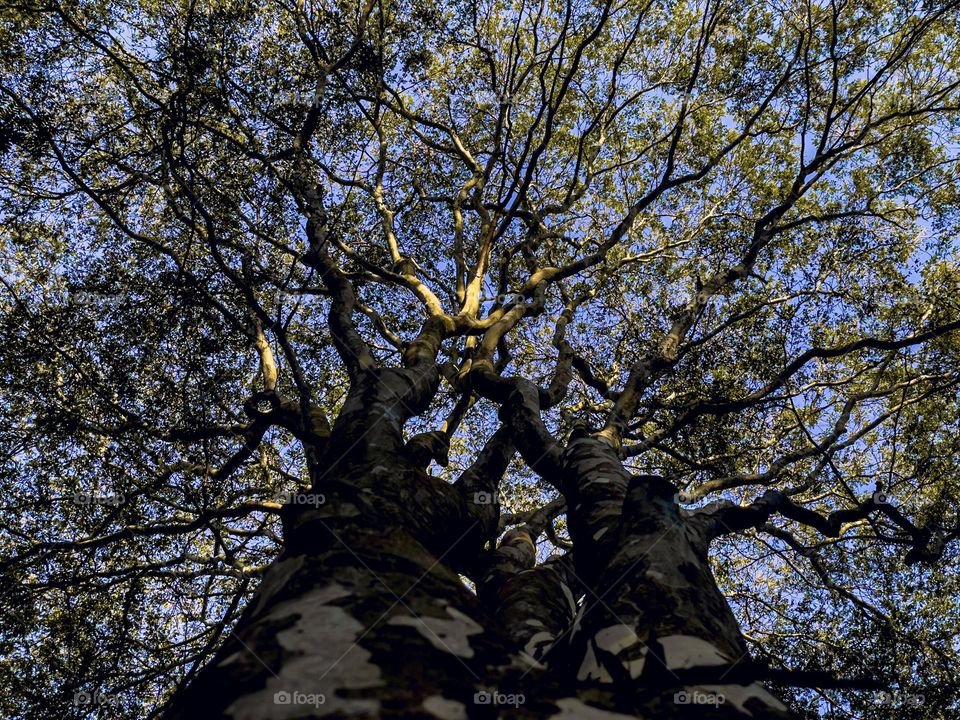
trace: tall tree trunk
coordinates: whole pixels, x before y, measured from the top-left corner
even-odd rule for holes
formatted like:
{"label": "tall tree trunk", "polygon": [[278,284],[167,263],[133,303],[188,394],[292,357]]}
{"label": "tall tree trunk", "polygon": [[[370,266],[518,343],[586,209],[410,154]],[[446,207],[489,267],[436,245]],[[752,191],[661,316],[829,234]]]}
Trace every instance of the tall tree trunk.
{"label": "tall tree trunk", "polygon": [[[575,548],[573,556],[536,564],[535,531],[522,527],[508,533],[495,550],[483,549],[497,528],[497,505],[486,502],[513,450],[508,443],[500,453],[489,449],[457,484],[439,481],[414,464],[402,438],[402,425],[435,391],[435,377],[410,369],[375,371],[355,385],[333,429],[326,459],[320,461],[312,494],[285,508],[285,549],[268,570],[258,592],[219,653],[173,701],[165,717],[252,720],[312,717],[351,718],[702,718],[787,718],[780,703],[756,683],[685,685],[678,674],[685,669],[732,665],[746,657],[739,629],[709,570],[704,539],[681,517],[670,485],[657,478],[629,476],[606,441],[588,436],[575,437],[562,455],[563,486]],[[476,579],[476,595],[460,580],[461,573]]]}

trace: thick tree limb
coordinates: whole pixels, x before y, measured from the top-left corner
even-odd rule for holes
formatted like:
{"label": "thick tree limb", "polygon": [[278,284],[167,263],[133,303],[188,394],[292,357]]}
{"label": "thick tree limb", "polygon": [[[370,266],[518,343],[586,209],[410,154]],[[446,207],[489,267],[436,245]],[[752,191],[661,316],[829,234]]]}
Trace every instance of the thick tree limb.
{"label": "thick tree limb", "polygon": [[772,514],[777,514],[814,529],[826,537],[835,538],[840,536],[847,525],[866,519],[873,513],[883,514],[912,538],[912,546],[905,559],[910,564],[921,562],[931,563],[939,559],[944,551],[943,536],[928,526],[918,528],[895,507],[889,503],[881,490],[876,491],[872,498],[861,503],[857,507],[835,511],[827,515],[823,515],[793,502],[785,493],[775,490],[770,490],[750,505],[740,506],[724,502],[715,504],[703,513],[693,516],[703,523],[709,537],[716,537],[764,526]]}
{"label": "thick tree limb", "polygon": [[472,363],[469,377],[475,390],[482,396],[501,404],[500,419],[511,430],[513,440],[527,464],[539,475],[559,489],[561,485],[561,447],[547,429],[540,415],[540,391],[531,381],[521,378],[505,378],[496,373],[491,362],[485,359],[475,359]]}

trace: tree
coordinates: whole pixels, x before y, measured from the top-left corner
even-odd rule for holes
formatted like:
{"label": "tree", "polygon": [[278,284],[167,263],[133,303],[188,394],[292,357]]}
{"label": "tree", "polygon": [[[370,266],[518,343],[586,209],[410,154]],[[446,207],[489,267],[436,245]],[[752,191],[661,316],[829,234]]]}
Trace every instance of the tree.
{"label": "tree", "polygon": [[957,243],[960,61],[957,2],[654,2],[458,0],[454,2],[29,2],[0,7],[0,152],[2,436],[3,713],[8,717],[339,718],[885,718],[951,718],[960,705],[957,543],[960,533],[960,247]]}

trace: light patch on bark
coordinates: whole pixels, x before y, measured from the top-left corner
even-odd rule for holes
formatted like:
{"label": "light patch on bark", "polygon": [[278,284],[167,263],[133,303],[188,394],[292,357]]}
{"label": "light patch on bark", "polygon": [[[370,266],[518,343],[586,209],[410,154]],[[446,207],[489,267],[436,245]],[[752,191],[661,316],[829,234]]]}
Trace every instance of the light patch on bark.
{"label": "light patch on bark", "polygon": [[595,638],[597,646],[615,655],[621,651],[637,643],[639,639],[632,627],[624,624],[617,624],[600,630],[596,633]]}
{"label": "light patch on bark", "polygon": [[672,635],[658,638],[664,650],[665,663],[669,669],[687,669],[697,667],[721,665],[729,663],[730,659],[711,643],[699,637],[684,635]]}
{"label": "light patch on bark", "polygon": [[549,645],[554,640],[555,636],[553,633],[546,631],[540,631],[531,636],[524,647],[524,651],[530,656],[535,658],[538,654],[538,652],[542,646]]}
{"label": "light patch on bark", "polygon": [[303,566],[305,556],[299,555],[275,564],[268,570],[258,590],[258,600],[252,614],[255,617],[275,594],[280,591]]}
{"label": "light patch on bark", "polygon": [[581,485],[581,490],[593,484],[609,484],[613,481],[607,477],[597,477],[588,480]]}
{"label": "light patch on bark", "polygon": [[587,649],[577,676],[577,681],[592,680],[597,680],[601,682],[612,682],[612,678],[607,670],[598,664],[592,645],[588,644]]}
{"label": "light patch on bark", "polygon": [[697,686],[692,690],[701,690],[706,693],[723,694],[725,703],[731,704],[741,712],[752,717],[752,713],[745,707],[745,703],[751,698],[757,698],[770,707],[785,713],[787,709],[781,702],[758,683],[754,683],[746,686],[738,685],[707,685]]}
{"label": "light patch on bark", "polygon": [[430,616],[417,617],[409,616],[394,616],[387,623],[393,625],[401,625],[413,627],[437,649],[446,652],[465,658],[473,658],[474,652],[469,642],[469,636],[481,633],[484,629],[471,618],[455,608],[447,606],[446,610],[452,619],[439,618]]}
{"label": "light patch on bark", "polygon": [[[618,655],[622,651],[632,647],[641,640],[632,628],[622,623],[599,630],[595,635],[594,639],[596,646],[614,655]],[[588,645],[584,658],[578,673],[578,680],[594,679],[603,682],[612,682],[612,678],[607,670],[598,663],[592,645]],[[637,678],[642,673],[648,648],[645,646],[640,649],[640,657],[621,662],[632,678]]]}
{"label": "light patch on bark", "polygon": [[228,656],[219,663],[218,664],[219,667],[223,667],[228,665],[241,659],[243,655],[243,651],[239,651]]}
{"label": "light patch on bark", "polygon": [[598,540],[610,529],[608,525],[607,527],[602,528],[596,532],[593,536],[593,540]]}
{"label": "light patch on bark", "polygon": [[631,678],[636,679],[641,675],[645,664],[645,658],[648,649],[646,647],[642,649],[640,657],[626,662],[625,665]]}
{"label": "light patch on bark", "polygon": [[[225,714],[238,720],[282,720],[301,717],[308,711],[315,718],[337,713],[359,718],[378,715],[380,702],[372,699],[344,698],[337,696],[338,689],[362,689],[384,685],[378,666],[368,662],[371,654],[355,643],[366,628],[343,608],[325,604],[333,600],[351,595],[350,591],[335,583],[311,591],[298,598],[281,602],[264,619],[278,621],[296,615],[298,619],[294,625],[278,632],[276,636],[277,642],[293,656],[284,661],[277,675],[267,679],[265,687],[253,693],[239,697],[225,710]],[[325,698],[321,704],[306,706],[302,704],[277,702],[277,693],[321,695]]]}
{"label": "light patch on bark", "polygon": [[575,698],[564,698],[553,702],[562,712],[550,716],[550,720],[635,720],[634,717],[604,710],[590,706]]}
{"label": "light patch on bark", "polygon": [[[571,638],[579,632],[581,628],[581,621],[586,609],[586,605],[583,606],[577,611],[575,604],[572,611],[576,613],[575,614],[570,634]],[[573,601],[572,594],[564,584],[563,587],[569,595],[569,599]]]}
{"label": "light patch on bark", "polygon": [[561,582],[560,586],[566,600],[567,600],[570,610],[571,614],[577,613],[577,605],[575,600],[570,589],[567,584]]}
{"label": "light patch on bark", "polygon": [[463,703],[436,695],[432,695],[425,699],[422,704],[425,711],[439,720],[467,720],[468,717],[466,707]]}
{"label": "light patch on bark", "polygon": [[510,666],[515,666],[517,662],[526,669],[545,669],[546,667],[534,657],[524,650],[520,650],[513,659]]}

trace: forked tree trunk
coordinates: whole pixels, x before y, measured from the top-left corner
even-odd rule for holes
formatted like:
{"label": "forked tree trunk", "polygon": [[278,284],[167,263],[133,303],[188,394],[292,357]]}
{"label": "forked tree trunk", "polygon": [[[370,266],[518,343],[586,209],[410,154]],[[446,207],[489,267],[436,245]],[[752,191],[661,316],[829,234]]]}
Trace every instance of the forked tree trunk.
{"label": "forked tree trunk", "polygon": [[[680,684],[682,670],[748,661],[741,633],[707,565],[706,542],[680,515],[670,485],[656,478],[629,476],[608,444],[588,436],[573,439],[561,457],[574,551],[574,558],[555,559],[536,567],[532,538],[522,528],[508,534],[495,552],[482,549],[496,529],[496,506],[484,503],[483,492],[494,492],[507,453],[488,452],[457,484],[442,483],[414,465],[402,446],[401,424],[433,393],[434,379],[419,391],[409,370],[378,371],[352,391],[331,435],[329,459],[321,462],[315,491],[324,495],[323,505],[289,505],[285,523],[286,548],[267,572],[257,595],[216,657],[171,704],[166,719],[393,718],[597,718],[787,718],[781,704],[757,684]],[[460,580],[461,572],[477,578],[477,595]]]}

